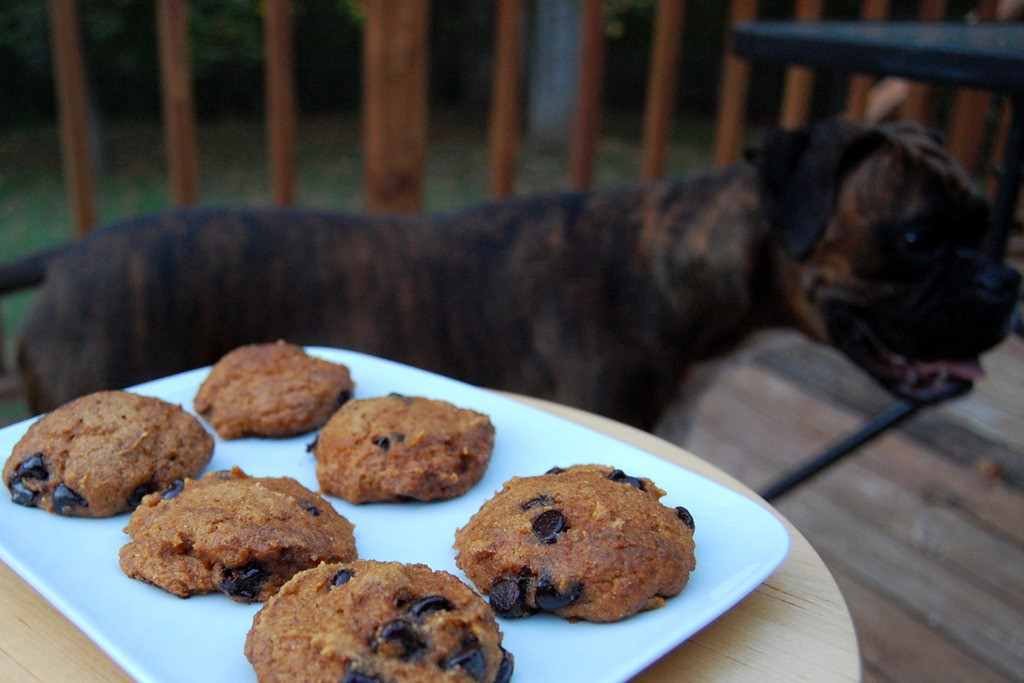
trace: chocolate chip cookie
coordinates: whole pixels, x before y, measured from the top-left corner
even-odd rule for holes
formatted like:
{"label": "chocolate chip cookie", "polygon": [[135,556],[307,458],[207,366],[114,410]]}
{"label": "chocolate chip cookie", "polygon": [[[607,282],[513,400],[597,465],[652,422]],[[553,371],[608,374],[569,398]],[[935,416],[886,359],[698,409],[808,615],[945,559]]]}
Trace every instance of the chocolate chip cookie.
{"label": "chocolate chip cookie", "polygon": [[249,437],[286,437],[304,433],[321,427],[335,410],[352,396],[355,388],[347,366],[308,355],[302,347],[282,341],[242,346],[230,352],[214,364],[194,398],[194,407],[223,439]]}
{"label": "chocolate chip cookie", "polygon": [[317,461],[317,478],[324,493],[339,496],[352,503],[391,502],[407,500],[430,501],[451,499],[465,493],[482,478],[489,463],[493,447],[495,430],[488,416],[444,401],[393,394],[383,397],[352,400],[336,412],[324,427],[312,449]]}
{"label": "chocolate chip cookie", "polygon": [[108,517],[133,510],[147,493],[164,490],[185,478],[198,476],[210,461],[214,447],[214,440],[197,419],[177,405],[155,398],[122,391],[103,391],[83,396],[55,409],[30,426],[14,447],[3,469],[3,479],[15,503],[37,507],[61,515],[83,517]]}
{"label": "chocolate chip cookie", "polygon": [[198,480],[186,480],[181,490],[146,496],[132,515],[125,530],[132,538],[120,551],[120,566],[126,575],[154,585],[180,597],[220,591],[237,602],[264,601],[297,572],[325,562],[351,561],[357,557],[352,524],[318,495],[290,478],[254,478],[235,468],[231,471],[213,472]]}
{"label": "chocolate chip cookie", "polygon": [[294,680],[355,683],[414,682],[506,683],[512,676],[513,657],[502,648],[502,635],[487,602],[450,573],[430,570],[426,565],[362,560],[343,564],[324,564],[296,575],[256,613],[244,649],[260,681]]}
{"label": "chocolate chip cookie", "polygon": [[565,469],[555,468],[541,476],[513,478],[456,533],[457,565],[479,590],[488,595],[491,607],[501,617],[522,617],[539,611],[552,612],[570,621],[615,622],[643,610],[655,609],[683,590],[695,566],[692,516],[684,507],[667,508],[658,501],[665,493],[649,479],[634,477],[608,466],[578,465]]}

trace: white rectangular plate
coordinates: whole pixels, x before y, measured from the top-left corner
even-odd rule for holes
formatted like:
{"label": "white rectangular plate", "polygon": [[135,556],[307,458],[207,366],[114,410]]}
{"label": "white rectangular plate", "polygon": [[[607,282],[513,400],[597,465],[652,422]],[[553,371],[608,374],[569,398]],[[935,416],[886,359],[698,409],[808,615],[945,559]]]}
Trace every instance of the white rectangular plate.
{"label": "white rectangular plate", "polygon": [[[507,648],[515,655],[515,681],[625,681],[735,605],[778,567],[789,551],[789,535],[781,523],[765,508],[733,491],[667,461],[586,428],[486,390],[386,360],[352,352],[316,347],[309,352],[350,366],[359,399],[394,392],[438,398],[488,414],[496,427],[496,446],[485,478],[465,495],[450,502],[352,505],[338,498],[328,498],[353,524],[360,558],[422,563],[466,579],[454,564],[453,533],[512,476],[540,475],[552,467],[592,462],[619,467],[631,475],[649,477],[667,492],[663,504],[687,506],[696,521],[697,568],[684,592],[661,608],[612,624],[570,623],[546,614],[517,620],[499,620]],[[117,561],[127,515],[104,520],[65,518],[13,504],[7,495],[0,495],[0,557],[100,646],[131,675],[141,681],[248,681],[256,678],[242,651],[257,605],[240,605],[219,594],[180,599],[122,574]],[[253,476],[291,476],[312,490],[318,490],[313,456],[306,449],[313,435],[281,440],[218,440],[208,472],[238,466]],[[193,396],[209,369],[199,369],[140,385],[132,390],[177,403],[190,410]],[[0,429],[0,460],[6,458],[31,421]]]}

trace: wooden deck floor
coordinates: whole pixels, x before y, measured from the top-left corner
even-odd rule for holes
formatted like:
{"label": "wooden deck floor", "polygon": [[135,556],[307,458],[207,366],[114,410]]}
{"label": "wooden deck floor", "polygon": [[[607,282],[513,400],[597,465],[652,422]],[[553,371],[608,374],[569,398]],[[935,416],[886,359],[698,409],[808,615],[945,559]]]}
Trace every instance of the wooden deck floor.
{"label": "wooden deck floor", "polygon": [[[859,637],[866,681],[1024,681],[1024,341],[1014,336],[982,358],[987,375],[968,396],[921,412],[774,503],[808,538],[832,570],[850,606]],[[761,491],[782,473],[803,463],[889,406],[894,401],[839,355],[794,335],[780,334],[759,342],[723,374],[699,401],[695,423],[685,437],[666,419],[658,431]]]}

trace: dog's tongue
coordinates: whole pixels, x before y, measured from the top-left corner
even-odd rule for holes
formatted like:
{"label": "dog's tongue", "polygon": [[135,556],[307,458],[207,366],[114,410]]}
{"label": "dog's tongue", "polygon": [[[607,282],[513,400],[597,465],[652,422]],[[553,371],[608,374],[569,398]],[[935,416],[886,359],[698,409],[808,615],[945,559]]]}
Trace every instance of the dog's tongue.
{"label": "dog's tongue", "polygon": [[983,377],[984,373],[978,358],[955,360],[947,359],[936,361],[918,361],[913,364],[914,369],[923,377],[931,377],[942,376],[959,379],[966,381],[974,381]]}
{"label": "dog's tongue", "polygon": [[896,384],[898,393],[919,401],[930,402],[954,397],[963,393],[969,389],[974,381],[982,377],[984,373],[977,358],[956,360],[948,359],[933,361],[908,361],[904,358],[902,365],[892,366],[898,378]]}
{"label": "dog's tongue", "polygon": [[903,392],[909,395],[928,396],[944,396],[953,386],[961,386],[965,383],[969,384],[982,377],[984,372],[977,357],[962,359],[912,360],[884,349],[881,354],[885,361],[887,368],[879,371],[880,375],[887,376],[896,381]]}
{"label": "dog's tongue", "polygon": [[830,318],[830,332],[840,348],[844,348],[851,358],[891,391],[903,397],[922,402],[931,402],[957,396],[970,389],[974,381],[982,377],[984,373],[977,357],[954,359],[924,360],[909,358],[892,350],[880,341],[866,321],[857,316],[839,309]]}

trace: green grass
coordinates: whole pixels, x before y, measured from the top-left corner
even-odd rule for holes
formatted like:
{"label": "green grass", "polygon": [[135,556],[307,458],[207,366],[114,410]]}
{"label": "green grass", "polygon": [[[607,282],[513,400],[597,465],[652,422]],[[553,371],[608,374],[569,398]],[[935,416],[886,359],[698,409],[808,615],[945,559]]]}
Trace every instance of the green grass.
{"label": "green grass", "polygon": [[[75,239],[61,168],[58,134],[54,126],[27,126],[0,133],[0,262]],[[162,131],[157,122],[121,122],[104,127],[105,152],[97,176],[98,221],[101,226],[132,215],[170,208],[171,202],[165,168]],[[297,204],[316,208],[359,210],[364,206],[364,185],[360,119],[351,115],[302,120],[297,143]],[[235,119],[204,124],[198,129],[200,203],[257,206],[270,204],[269,178],[263,122]],[[489,177],[486,120],[460,111],[432,111],[424,196],[426,211],[448,210],[486,201]],[[633,182],[641,176],[640,123],[636,116],[605,117],[595,168],[594,188],[612,187]],[[567,151],[524,143],[519,153],[516,194],[543,193],[567,189],[569,168]],[[685,119],[677,123],[674,141],[668,153],[668,175],[681,175],[709,167],[713,123]],[[31,305],[33,293],[25,291],[0,300],[0,331],[4,333],[3,366],[13,367],[13,349],[20,324]],[[0,424],[27,414],[24,406],[0,406]]]}
{"label": "green grass", "polygon": [[[74,238],[61,168],[58,134],[53,126],[35,126],[0,132],[0,230],[3,261]],[[101,226],[128,216],[170,207],[161,129],[158,123],[114,123],[104,128],[105,152],[97,176],[98,216]],[[322,208],[361,209],[364,187],[360,141],[361,123],[355,115],[302,121],[299,128],[297,204]],[[198,133],[201,204],[267,205],[270,200],[263,122],[240,120],[201,124]],[[486,200],[489,162],[485,121],[450,111],[433,112],[425,182],[426,210],[446,210]],[[640,132],[638,119],[629,116],[605,119],[595,172],[595,188],[634,182],[640,174]],[[565,189],[568,176],[567,151],[526,144],[520,150],[516,191],[521,194]],[[669,152],[669,175],[679,175],[707,167],[711,144],[712,124],[701,121],[684,121],[677,124],[676,139]]]}

